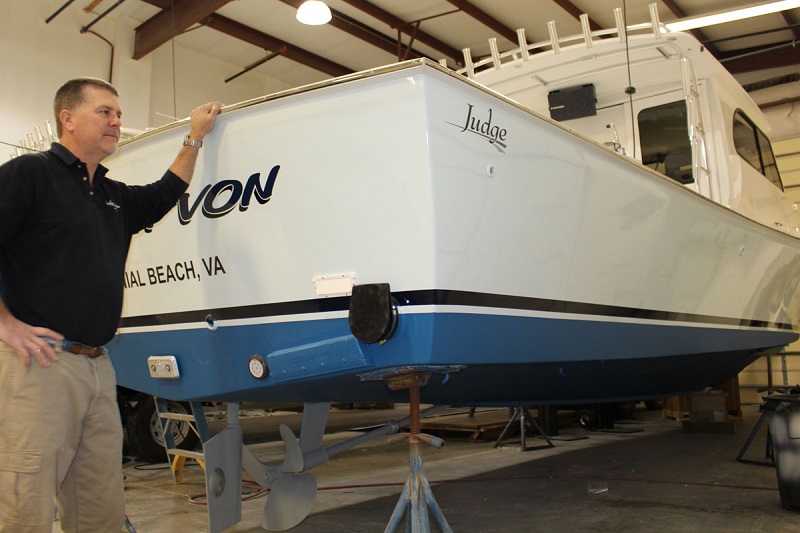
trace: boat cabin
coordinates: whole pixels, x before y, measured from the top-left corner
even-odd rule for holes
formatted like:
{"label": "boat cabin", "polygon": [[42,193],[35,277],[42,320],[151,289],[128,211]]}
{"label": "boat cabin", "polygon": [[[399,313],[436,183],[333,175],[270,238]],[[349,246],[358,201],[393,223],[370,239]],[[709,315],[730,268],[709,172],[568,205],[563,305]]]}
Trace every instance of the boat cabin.
{"label": "boat cabin", "polygon": [[761,111],[730,73],[690,34],[669,32],[659,21],[655,5],[651,5],[651,22],[625,28],[620,9],[615,10],[616,28],[591,32],[586,15],[581,17],[583,33],[559,39],[553,22],[548,23],[550,40],[528,45],[523,30],[518,30],[519,48],[500,54],[495,40],[490,40],[491,55],[480,61],[473,61],[469,49],[464,50],[466,67],[459,72],[623,156],[635,160],[688,189],[760,223],[800,237],[800,220],[795,207],[785,194],[768,136],[769,126]]}

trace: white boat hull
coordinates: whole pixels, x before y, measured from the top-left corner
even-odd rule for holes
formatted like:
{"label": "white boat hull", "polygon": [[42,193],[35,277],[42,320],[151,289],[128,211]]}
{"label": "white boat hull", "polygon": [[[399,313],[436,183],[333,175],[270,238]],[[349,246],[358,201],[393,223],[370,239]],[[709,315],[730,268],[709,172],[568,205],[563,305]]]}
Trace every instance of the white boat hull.
{"label": "white boat hull", "polygon": [[[135,237],[127,266],[125,303],[121,332],[109,347],[122,385],[173,399],[343,401],[375,401],[398,398],[381,383],[363,383],[358,376],[377,369],[411,365],[467,365],[449,379],[433,379],[422,397],[432,403],[493,404],[603,401],[657,397],[699,389],[729,378],[765,350],[776,349],[797,339],[800,240],[749,220],[630,160],[612,152],[463,79],[424,62],[411,62],[382,72],[269,99],[222,114],[204,149],[187,199],[151,232]],[[348,325],[349,281],[357,284],[388,283],[397,304],[397,331],[383,344],[366,344],[354,338]],[[147,183],[168,166],[187,128],[177,126],[126,144],[109,163],[112,177],[131,183]],[[177,379],[151,379],[146,359],[155,355],[175,355],[181,374]],[[268,363],[269,376],[259,380],[249,373],[248,361],[256,353]]]}

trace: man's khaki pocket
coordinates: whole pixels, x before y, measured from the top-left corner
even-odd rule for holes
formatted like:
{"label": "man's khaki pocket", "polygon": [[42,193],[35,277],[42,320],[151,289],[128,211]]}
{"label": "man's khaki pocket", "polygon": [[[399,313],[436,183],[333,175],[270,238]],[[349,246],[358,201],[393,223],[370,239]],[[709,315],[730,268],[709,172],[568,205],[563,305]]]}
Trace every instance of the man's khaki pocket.
{"label": "man's khaki pocket", "polygon": [[35,452],[4,450],[0,450],[0,524],[11,525],[32,525],[41,519],[42,500],[42,482],[40,473],[42,460],[41,453]]}

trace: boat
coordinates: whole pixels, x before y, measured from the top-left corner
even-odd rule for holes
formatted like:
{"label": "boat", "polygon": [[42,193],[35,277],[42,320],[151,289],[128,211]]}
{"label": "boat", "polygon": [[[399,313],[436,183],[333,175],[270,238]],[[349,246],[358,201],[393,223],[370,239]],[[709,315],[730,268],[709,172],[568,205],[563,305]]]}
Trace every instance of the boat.
{"label": "boat", "polygon": [[[358,376],[369,371],[408,365],[466,365],[456,378],[426,386],[422,398],[429,403],[510,405],[629,400],[695,391],[729,378],[764,351],[781,347],[797,339],[800,236],[796,211],[782,192],[760,112],[723,68],[689,34],[631,35],[623,42],[572,45],[463,76],[423,59],[411,61],[246,102],[225,110],[201,155],[194,183],[165,221],[134,239],[125,277],[125,305],[119,334],[109,346],[123,386],[178,400],[393,401],[398,395],[376,383],[360,383]],[[124,144],[109,163],[113,176],[130,183],[147,182],[167,166],[187,128],[179,123]],[[355,338],[348,320],[353,285],[389,284],[393,333],[375,343]],[[529,110],[548,107],[548,95],[596,108],[595,114],[558,122]],[[173,354],[182,375],[176,379],[151,378],[147,358]],[[630,64],[636,92],[629,98],[624,70]],[[750,163],[766,158],[765,177]],[[642,141],[630,133],[633,112]],[[580,97],[588,88],[597,103]]]}
{"label": "boat", "polygon": [[[658,398],[701,390],[727,380],[764,353],[776,352],[799,337],[800,218],[782,188],[762,113],[728,72],[689,34],[666,32],[653,6],[650,22],[625,28],[618,10],[616,28],[592,33],[584,16],[582,34],[560,38],[551,24],[549,40],[529,45],[521,29],[519,47],[501,54],[490,40],[491,55],[476,61],[466,49],[464,70],[457,72],[426,59],[411,60],[262,97],[225,108],[200,154],[194,181],[173,213],[133,241],[125,275],[125,300],[120,330],[108,347],[122,386],[177,401],[404,402],[409,397],[374,376],[423,369],[433,373],[419,394],[427,404],[496,406],[581,404]],[[127,141],[107,162],[113,177],[133,184],[150,182],[169,165],[189,126],[186,119]]]}

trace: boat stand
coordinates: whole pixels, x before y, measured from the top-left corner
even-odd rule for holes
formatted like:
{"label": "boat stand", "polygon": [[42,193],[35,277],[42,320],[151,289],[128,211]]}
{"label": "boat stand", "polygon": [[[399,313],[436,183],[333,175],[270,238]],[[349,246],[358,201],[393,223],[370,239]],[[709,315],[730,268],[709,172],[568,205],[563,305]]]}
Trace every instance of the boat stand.
{"label": "boat stand", "polygon": [[745,454],[749,448],[767,417],[767,411],[761,407],[762,412],[758,420],[735,460],[738,462],[760,466],[775,467],[772,445],[772,437],[768,427],[767,430],[765,456],[770,461],[759,461],[744,459]]}
{"label": "boat stand", "polygon": [[503,440],[515,420],[519,419],[520,431],[520,451],[525,451],[529,449],[526,442],[526,429],[530,427],[534,428],[536,432],[540,436],[547,442],[547,448],[551,448],[555,447],[550,438],[543,430],[534,416],[532,416],[527,407],[521,406],[513,407],[513,412],[508,422],[498,438],[495,442],[493,447],[497,448]]}
{"label": "boat stand", "polygon": [[433,494],[429,483],[424,473],[422,456],[419,449],[420,443],[424,442],[438,448],[444,447],[444,441],[437,437],[421,433],[420,412],[420,388],[426,385],[433,372],[451,372],[459,370],[464,366],[452,367],[421,367],[405,367],[379,371],[362,375],[361,379],[365,381],[383,380],[391,390],[409,389],[410,421],[408,434],[395,435],[387,440],[391,443],[407,440],[409,444],[410,471],[399,499],[384,533],[392,533],[396,532],[404,516],[406,516],[406,531],[410,533],[427,533],[431,532],[429,514],[433,516],[443,533],[452,533],[452,529],[443,514]]}
{"label": "boat stand", "polygon": [[[772,441],[772,435],[767,424],[767,431],[765,449],[765,457],[769,461],[759,461],[744,459],[744,456],[756,437],[763,423],[767,420],[768,414],[765,409],[766,401],[760,405],[761,414],[759,418],[735,460],[740,463],[771,467],[775,467],[775,464]],[[772,380],[772,357],[767,354],[766,359],[767,366],[768,384],[766,389],[758,389],[758,392],[765,392],[770,395],[776,392],[791,393],[797,393],[796,388],[786,387],[774,387]],[[783,370],[783,380],[785,386],[788,382],[785,353],[781,353],[781,358]]]}

